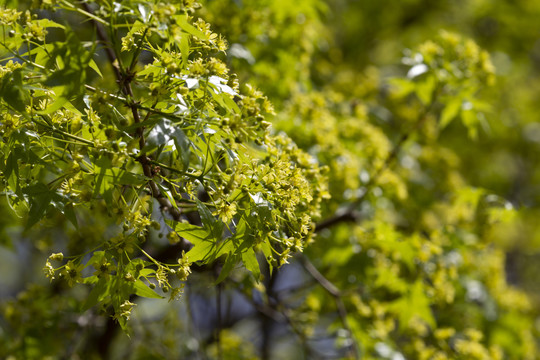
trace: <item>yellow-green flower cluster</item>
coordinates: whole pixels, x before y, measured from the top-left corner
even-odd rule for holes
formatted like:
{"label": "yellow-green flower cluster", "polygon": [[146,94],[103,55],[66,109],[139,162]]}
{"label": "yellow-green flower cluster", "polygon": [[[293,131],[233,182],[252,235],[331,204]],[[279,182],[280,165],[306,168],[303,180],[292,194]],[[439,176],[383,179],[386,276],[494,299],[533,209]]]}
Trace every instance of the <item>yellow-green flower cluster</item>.
{"label": "yellow-green flower cluster", "polygon": [[116,315],[125,319],[125,320],[129,320],[134,306],[138,305],[136,304],[131,302],[127,300],[120,305],[120,313]]}
{"label": "yellow-green flower cluster", "polygon": [[469,39],[464,39],[458,35],[453,33],[442,31],[437,42],[429,41],[419,46],[418,52],[422,57],[424,62],[429,68],[439,72],[439,78],[444,79],[448,76],[463,80],[479,81],[488,85],[492,85],[495,79],[494,71],[495,69],[490,60],[489,54],[483,50],[473,41]]}
{"label": "yellow-green flower cluster", "polygon": [[109,280],[110,277],[112,272],[116,270],[116,267],[112,261],[104,256],[100,260],[93,263],[92,266],[97,270],[92,274],[95,276],[100,279],[103,278],[107,280]]}
{"label": "yellow-green flower cluster", "polygon": [[16,9],[4,8],[0,8],[0,24],[5,25],[11,25],[16,22],[19,18],[21,16],[22,12],[17,11]]}
{"label": "yellow-green flower cluster", "polygon": [[77,263],[71,260],[66,263],[60,274],[61,278],[63,278],[68,284],[71,288],[74,284],[82,282],[83,278],[82,277],[81,271],[86,266],[82,263]]}

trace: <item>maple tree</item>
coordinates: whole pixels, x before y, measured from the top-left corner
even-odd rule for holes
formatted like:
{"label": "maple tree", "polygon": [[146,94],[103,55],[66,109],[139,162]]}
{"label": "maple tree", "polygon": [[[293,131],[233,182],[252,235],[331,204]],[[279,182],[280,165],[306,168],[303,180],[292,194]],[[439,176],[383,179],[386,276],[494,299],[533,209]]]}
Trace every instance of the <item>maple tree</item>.
{"label": "maple tree", "polygon": [[[468,37],[444,30],[405,50],[401,65],[385,75],[372,66],[356,71],[347,53],[351,39],[345,37],[341,48],[333,31],[345,30],[352,23],[332,24],[330,5],[318,0],[286,1],[206,1],[202,5],[194,1],[87,1],[47,0],[32,3],[10,1],[0,12],[0,103],[1,119],[0,166],[4,209],[11,214],[2,225],[4,246],[20,243],[31,249],[49,281],[23,286],[16,298],[2,302],[1,355],[27,358],[88,356],[93,357],[295,358],[300,357],[368,358],[469,359],[531,359],[536,357],[535,297],[508,283],[505,240],[526,224],[526,215],[494,184],[482,185],[461,163],[485,166],[491,162],[480,155],[470,160],[465,154],[485,142],[484,132],[506,145],[504,125],[493,114],[492,98],[507,96],[489,53]],[[242,337],[248,318],[259,322],[258,340]],[[336,0],[331,4],[357,15],[373,11]],[[209,310],[196,307],[201,299],[216,300]],[[153,307],[161,310],[157,320],[146,314]],[[295,334],[294,345],[286,345],[291,333]]]}

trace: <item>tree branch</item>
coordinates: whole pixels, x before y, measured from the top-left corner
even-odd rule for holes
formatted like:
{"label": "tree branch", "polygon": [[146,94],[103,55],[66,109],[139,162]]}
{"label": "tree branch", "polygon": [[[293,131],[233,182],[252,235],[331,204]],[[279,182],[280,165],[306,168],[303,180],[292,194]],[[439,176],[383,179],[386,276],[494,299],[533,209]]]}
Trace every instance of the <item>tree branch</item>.
{"label": "tree branch", "polygon": [[[99,40],[105,44],[105,49],[109,62],[112,67],[121,90],[126,97],[127,105],[131,110],[135,124],[141,124],[141,118],[138,109],[138,105],[134,98],[134,93],[131,84],[134,78],[133,74],[123,74],[121,62],[112,46],[109,36],[100,22],[95,19],[95,15],[90,17],[94,23]],[[174,220],[181,221],[181,211],[170,202],[169,199],[162,194],[156,182],[153,180],[154,174],[150,158],[144,154],[137,158],[137,159],[142,166],[144,175],[149,179],[148,184],[152,197],[156,199],[160,205],[162,211],[169,213]],[[139,147],[142,152],[145,145],[144,126],[138,126],[135,134],[139,139]],[[183,238],[182,245],[182,249],[187,251],[192,245]],[[93,15],[93,11],[87,3],[83,3],[86,12]]]}
{"label": "tree branch", "polygon": [[348,314],[346,307],[342,299],[342,293],[334,284],[321,274],[306,256],[300,253],[299,260],[308,273],[334,298],[339,316],[345,330],[347,330],[349,336],[352,342],[351,346],[349,349],[349,355],[356,359],[359,359],[359,350],[347,318]]}

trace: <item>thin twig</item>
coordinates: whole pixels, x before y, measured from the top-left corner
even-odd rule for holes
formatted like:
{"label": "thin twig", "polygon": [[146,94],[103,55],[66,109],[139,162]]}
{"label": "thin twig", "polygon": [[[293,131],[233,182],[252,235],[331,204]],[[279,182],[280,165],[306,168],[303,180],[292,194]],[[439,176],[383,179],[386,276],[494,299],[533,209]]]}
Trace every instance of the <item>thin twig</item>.
{"label": "thin twig", "polygon": [[345,305],[342,299],[342,293],[334,284],[321,274],[305,255],[302,254],[298,257],[301,263],[309,274],[332,296],[334,297],[338,314],[345,330],[347,331],[353,345],[349,349],[350,354],[348,354],[358,360],[359,357],[359,351],[358,346],[352,332],[348,319],[348,313]]}

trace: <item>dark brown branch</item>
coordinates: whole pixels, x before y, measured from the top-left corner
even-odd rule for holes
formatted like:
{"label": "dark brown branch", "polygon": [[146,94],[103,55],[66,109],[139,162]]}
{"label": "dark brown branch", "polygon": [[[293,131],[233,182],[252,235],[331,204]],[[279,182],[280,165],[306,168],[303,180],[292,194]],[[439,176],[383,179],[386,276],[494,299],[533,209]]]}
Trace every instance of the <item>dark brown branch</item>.
{"label": "dark brown branch", "polygon": [[329,228],[340,223],[353,222],[357,222],[360,218],[359,214],[354,210],[356,209],[349,210],[349,208],[344,209],[346,210],[339,211],[333,216],[322,221],[316,224],[315,231],[318,232],[322,231],[324,229]]}
{"label": "dark brown branch", "polygon": [[[138,108],[138,104],[134,99],[134,93],[131,84],[134,78],[133,74],[125,74],[122,69],[122,64],[114,49],[107,33],[100,23],[93,19],[97,34],[100,41],[105,44],[105,50],[109,61],[114,71],[118,83],[122,92],[127,97],[128,105],[132,113],[135,124],[141,124],[141,119]],[[178,208],[173,206],[169,199],[162,194],[156,182],[152,179],[154,175],[150,158],[144,155],[137,158],[143,169],[144,175],[149,179],[148,184],[152,197],[156,199],[160,205],[162,211],[169,213],[174,220],[180,221],[182,213]],[[139,139],[139,147],[142,152],[145,145],[144,126],[139,126],[136,130],[136,135]],[[84,8],[88,13],[93,14],[93,11],[87,3],[83,3]],[[190,244],[184,240],[181,247],[187,251],[190,247]]]}
{"label": "dark brown branch", "polygon": [[338,288],[321,274],[306,256],[302,255],[299,255],[300,262],[306,270],[325,290],[333,296],[336,297],[342,296]]}

